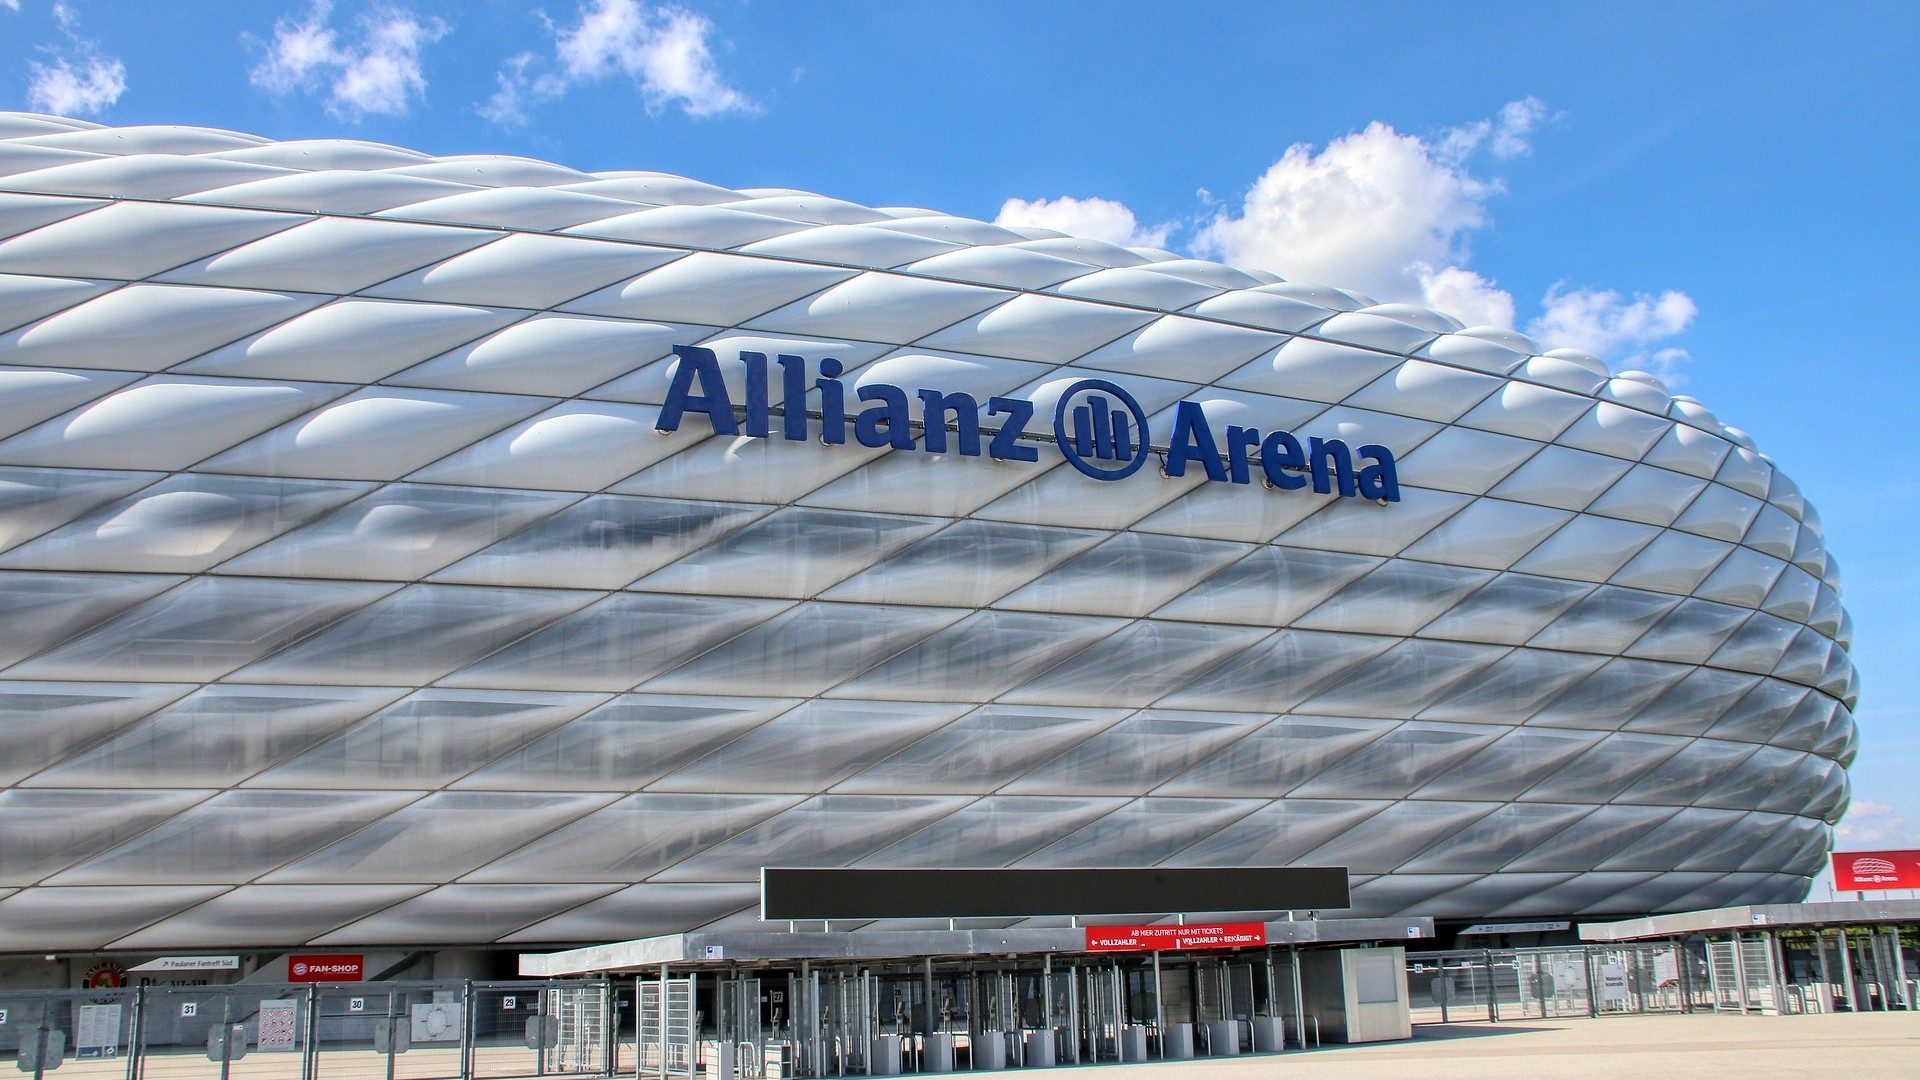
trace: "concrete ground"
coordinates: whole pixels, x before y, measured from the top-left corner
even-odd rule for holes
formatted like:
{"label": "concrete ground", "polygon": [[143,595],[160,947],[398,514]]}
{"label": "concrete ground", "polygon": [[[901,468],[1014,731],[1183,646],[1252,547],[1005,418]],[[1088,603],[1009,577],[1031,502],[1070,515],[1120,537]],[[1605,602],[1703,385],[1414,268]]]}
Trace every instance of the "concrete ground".
{"label": "concrete ground", "polygon": [[[1815,1076],[1829,1080],[1920,1080],[1920,1012],[1783,1016],[1659,1015],[1421,1026],[1412,1042],[1343,1046],[1231,1060],[1214,1059],[1098,1068],[1111,1080],[1124,1068],[1125,1080],[1269,1080],[1279,1077],[1313,1080],[1615,1080],[1766,1080]],[[1055,1069],[1048,1073],[1086,1072],[1090,1069]]]}

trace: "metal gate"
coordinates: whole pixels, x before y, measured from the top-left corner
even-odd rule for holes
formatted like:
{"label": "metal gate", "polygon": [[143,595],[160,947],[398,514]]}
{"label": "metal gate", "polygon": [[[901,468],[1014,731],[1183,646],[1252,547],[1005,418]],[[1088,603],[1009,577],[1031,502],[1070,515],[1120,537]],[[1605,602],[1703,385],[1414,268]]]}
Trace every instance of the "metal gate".
{"label": "metal gate", "polygon": [[547,990],[546,1012],[556,1020],[557,1036],[549,1054],[548,1071],[562,1073],[606,1073],[610,1071],[608,1059],[610,986],[584,986],[555,988]]}
{"label": "metal gate", "polygon": [[667,1079],[675,1076],[692,1077],[697,1069],[697,1019],[694,1003],[694,975],[681,978],[636,978],[636,1076]]}

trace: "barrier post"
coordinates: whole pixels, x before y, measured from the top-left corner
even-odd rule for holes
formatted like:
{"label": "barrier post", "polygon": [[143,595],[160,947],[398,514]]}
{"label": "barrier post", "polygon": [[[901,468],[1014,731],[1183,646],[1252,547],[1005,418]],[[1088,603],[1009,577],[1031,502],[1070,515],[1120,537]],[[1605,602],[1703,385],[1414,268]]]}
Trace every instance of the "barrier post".
{"label": "barrier post", "polygon": [[1497,992],[1494,980],[1494,968],[1491,950],[1483,950],[1483,958],[1486,981],[1486,997],[1488,1008],[1489,1022],[1500,1022],[1497,1003]]}

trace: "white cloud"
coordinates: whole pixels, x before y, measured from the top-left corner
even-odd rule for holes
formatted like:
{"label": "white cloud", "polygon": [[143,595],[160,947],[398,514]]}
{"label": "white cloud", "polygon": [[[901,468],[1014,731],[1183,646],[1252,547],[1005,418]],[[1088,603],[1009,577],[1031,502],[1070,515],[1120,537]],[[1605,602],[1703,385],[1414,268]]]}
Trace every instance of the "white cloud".
{"label": "white cloud", "polygon": [[17,13],[20,9],[19,0],[0,0],[0,6]]}
{"label": "white cloud", "polygon": [[279,95],[299,89],[326,92],[326,111],[342,119],[357,119],[365,115],[403,116],[426,89],[421,53],[448,32],[448,24],[437,18],[422,18],[402,8],[381,5],[362,13],[355,21],[356,35],[338,31],[331,25],[332,3],[316,0],[304,19],[278,19],[265,57],[250,70],[251,82]]}
{"label": "white cloud", "polygon": [[648,112],[655,115],[673,106],[692,117],[759,112],[758,106],[720,76],[710,43],[714,28],[706,17],[677,7],[649,5],[638,0],[593,0],[578,11],[578,21],[568,26],[547,23],[555,39],[551,59],[524,52],[511,57],[497,75],[497,92],[479,109],[483,116],[509,126],[526,123],[531,106],[561,97],[575,86],[623,75],[633,81]]}
{"label": "white cloud", "polygon": [[[79,17],[76,9],[65,3],[54,3],[52,12],[66,40],[66,46],[43,46],[40,50],[50,56],[49,62],[29,61],[28,107],[44,112],[72,116],[97,115],[117,102],[126,89],[126,69],[121,59],[101,55],[95,42],[79,35]],[[19,10],[16,2],[7,5],[13,10]]]}
{"label": "white cloud", "polygon": [[93,56],[75,60],[62,57],[47,64],[31,61],[28,100],[30,108],[47,113],[72,116],[97,115],[116,102],[126,89],[124,64],[119,60]]}
{"label": "white cloud", "polygon": [[[1381,122],[1334,140],[1318,152],[1305,143],[1292,146],[1252,185],[1237,211],[1223,207],[1195,235],[1196,248],[1232,262],[1271,270],[1284,276],[1357,289],[1381,300],[1422,302],[1446,309],[1447,303],[1464,303],[1463,319],[1512,318],[1512,300],[1483,276],[1466,270],[1468,235],[1488,223],[1487,201],[1502,190],[1500,183],[1477,176],[1467,168],[1467,158],[1494,136],[1492,121],[1448,130],[1431,141],[1403,133]],[[1507,136],[1519,140],[1516,127]]]}
{"label": "white cloud", "polygon": [[1843,845],[1851,848],[1872,850],[1906,843],[1915,834],[1903,815],[1891,804],[1862,799],[1854,802],[1836,829],[1837,840]]}
{"label": "white cloud", "polygon": [[1675,347],[1652,348],[1657,343],[1688,330],[1699,311],[1694,301],[1684,292],[1670,289],[1658,295],[1636,294],[1629,300],[1616,291],[1585,288],[1568,290],[1556,282],[1542,300],[1542,314],[1529,324],[1526,332],[1545,348],[1568,347],[1590,351],[1614,359],[1616,369],[1638,368],[1656,375],[1673,387],[1685,378],[1681,367],[1691,356],[1683,349]]}
{"label": "white cloud", "polygon": [[1128,247],[1165,248],[1173,227],[1171,223],[1143,228],[1131,210],[1121,202],[1099,198],[1080,199],[1063,196],[1052,200],[1042,199],[1030,201],[1014,198],[1005,201],[994,221],[996,225],[1039,227]]}
{"label": "white cloud", "polygon": [[1422,271],[1419,276],[1422,302],[1436,309],[1454,316],[1469,325],[1487,325],[1505,328],[1513,326],[1515,316],[1515,303],[1511,294],[1497,287],[1493,281],[1474,271],[1456,266],[1449,266],[1436,272]]}
{"label": "white cloud", "polygon": [[1545,105],[1538,98],[1530,97],[1510,102],[1502,107],[1491,135],[1490,150],[1495,157],[1504,159],[1531,154],[1531,135],[1546,115]]}

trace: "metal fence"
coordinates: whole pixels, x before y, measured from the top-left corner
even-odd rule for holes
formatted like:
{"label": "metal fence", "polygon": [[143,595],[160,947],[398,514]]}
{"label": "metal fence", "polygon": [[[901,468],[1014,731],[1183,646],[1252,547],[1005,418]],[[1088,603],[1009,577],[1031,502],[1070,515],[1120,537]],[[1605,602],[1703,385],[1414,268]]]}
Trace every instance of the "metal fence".
{"label": "metal fence", "polygon": [[493,1080],[561,1075],[611,1077],[620,1066],[616,1005],[609,982],[481,982],[465,981],[310,985],[147,986],[112,990],[0,991],[0,1068],[64,1080]]}
{"label": "metal fence", "polygon": [[1651,943],[1642,945],[1479,950],[1408,954],[1408,982],[1414,1024],[1691,1011],[1712,1006],[1712,997],[1697,954],[1679,944]]}

